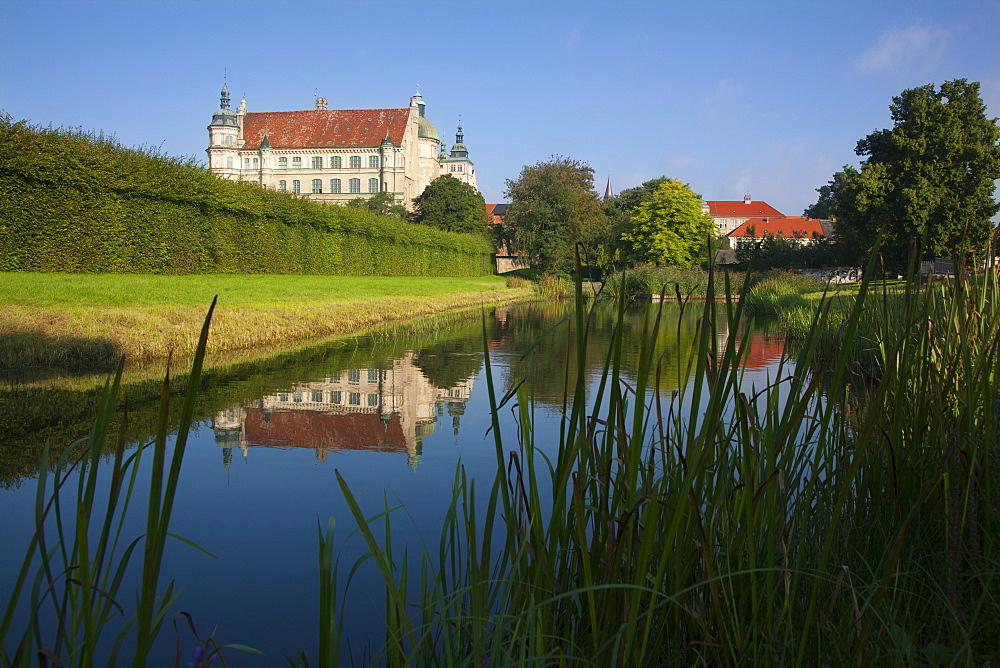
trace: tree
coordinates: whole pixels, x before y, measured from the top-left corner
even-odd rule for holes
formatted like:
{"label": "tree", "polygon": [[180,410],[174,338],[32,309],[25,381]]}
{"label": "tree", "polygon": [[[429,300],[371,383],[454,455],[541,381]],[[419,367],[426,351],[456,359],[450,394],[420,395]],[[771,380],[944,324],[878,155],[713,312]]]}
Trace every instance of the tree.
{"label": "tree", "polygon": [[433,180],[413,202],[415,209],[411,218],[413,222],[430,226],[447,231],[485,235],[487,231],[487,216],[484,198],[473,186],[461,181],[448,173]]}
{"label": "tree", "polygon": [[663,265],[690,267],[708,260],[709,242],[715,235],[715,226],[710,216],[702,211],[702,199],[691,190],[689,185],[674,179],[668,179],[660,184],[653,193],[650,200],[640,205],[631,216],[621,238],[624,243],[625,259],[634,262],[650,262]]}
{"label": "tree", "polygon": [[583,244],[586,250],[593,249],[605,228],[607,221],[602,204],[593,188],[593,170],[584,162],[561,156],[553,156],[547,161],[524,167],[517,180],[507,180],[506,196],[512,202],[506,209],[505,222],[512,231],[512,250],[523,252],[528,256],[533,267],[546,271],[572,271],[574,264],[574,248],[577,243]]}
{"label": "tree", "polygon": [[396,203],[393,194],[389,192],[383,191],[366,198],[360,197],[349,200],[345,205],[349,207],[362,209],[370,211],[379,215],[396,217],[406,220],[408,213],[403,205]]}
{"label": "tree", "polygon": [[817,202],[805,209],[803,215],[811,218],[820,219],[837,220],[836,206],[838,198],[851,179],[857,176],[858,172],[856,168],[845,165],[842,171],[837,171],[828,183],[815,190],[820,194]]}
{"label": "tree", "polygon": [[988,119],[979,92],[979,84],[960,79],[943,83],[938,90],[932,84],[904,91],[890,106],[895,127],[874,132],[858,142],[856,154],[866,157],[857,176],[848,178],[833,198],[839,236],[862,254],[868,254],[881,238],[880,252],[888,268],[899,270],[905,266],[911,245],[916,242],[926,257],[956,257],[970,251],[981,252],[986,248],[995,227],[990,218],[1000,210],[1000,206],[993,197],[995,182],[1000,176],[1000,130],[995,119]]}

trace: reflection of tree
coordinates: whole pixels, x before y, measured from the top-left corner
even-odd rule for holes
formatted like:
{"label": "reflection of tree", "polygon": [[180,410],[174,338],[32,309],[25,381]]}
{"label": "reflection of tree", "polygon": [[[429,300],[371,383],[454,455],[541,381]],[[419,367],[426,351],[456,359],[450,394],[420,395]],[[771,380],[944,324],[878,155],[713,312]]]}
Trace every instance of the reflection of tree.
{"label": "reflection of tree", "polygon": [[473,327],[463,327],[466,331],[463,335],[444,341],[437,342],[419,349],[416,354],[414,362],[431,384],[440,389],[448,389],[459,385],[477,374],[483,364],[481,324],[477,321]]}
{"label": "reflection of tree", "polygon": [[[529,379],[536,400],[554,405],[562,403],[565,388],[572,388],[575,384],[576,339],[571,322],[566,322],[543,338],[537,338],[568,313],[568,309],[542,305],[539,309],[532,305],[509,319],[499,333],[508,350],[517,357],[509,361],[511,368],[508,382],[512,385],[523,379]],[[702,308],[700,304],[690,305],[683,314],[677,305],[666,303],[659,332],[652,352],[659,361],[661,390],[675,389],[687,382],[688,363],[696,351],[695,337],[697,324]],[[638,306],[627,311],[624,318],[622,336],[622,365],[627,383],[634,381],[642,345],[649,345],[643,334],[645,327],[652,327],[656,307]],[[618,315],[613,307],[598,304],[593,313],[587,344],[585,373],[594,375],[601,374],[611,344],[611,336]]]}

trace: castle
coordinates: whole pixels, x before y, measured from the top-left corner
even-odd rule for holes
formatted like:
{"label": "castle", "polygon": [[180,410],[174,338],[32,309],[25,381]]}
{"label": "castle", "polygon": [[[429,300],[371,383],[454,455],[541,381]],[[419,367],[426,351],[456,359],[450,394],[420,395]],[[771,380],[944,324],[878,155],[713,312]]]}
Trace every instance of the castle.
{"label": "castle", "polygon": [[223,178],[253,182],[279,191],[299,194],[318,201],[343,204],[352,199],[382,192],[391,193],[394,201],[408,206],[438,176],[449,174],[476,188],[476,178],[460,124],[451,151],[446,151],[435,127],[425,115],[425,104],[419,91],[411,97],[409,107],[384,109],[329,109],[327,98],[317,97],[312,110],[272,112],[248,112],[245,97],[234,112],[231,108],[228,86],[224,84],[221,94],[221,103],[209,126],[208,166],[211,172]]}

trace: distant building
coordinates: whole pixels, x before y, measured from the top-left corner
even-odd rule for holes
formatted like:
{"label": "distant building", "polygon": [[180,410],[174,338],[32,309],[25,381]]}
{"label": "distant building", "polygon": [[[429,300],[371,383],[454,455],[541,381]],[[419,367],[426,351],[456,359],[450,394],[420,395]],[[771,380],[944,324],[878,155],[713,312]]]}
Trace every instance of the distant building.
{"label": "distant building", "polygon": [[752,218],[765,220],[785,218],[784,214],[763,201],[752,201],[748,194],[743,200],[729,201],[709,200],[704,202],[701,210],[711,216],[717,227],[719,234],[728,235]]}
{"label": "distant building", "polygon": [[223,178],[253,182],[275,190],[300,194],[315,200],[330,203],[340,203],[382,192],[392,193],[394,201],[409,206],[431,181],[447,173],[476,188],[476,175],[465,144],[462,127],[458,126],[455,144],[447,152],[434,125],[425,116],[425,104],[419,92],[411,96],[409,107],[382,109],[329,109],[327,98],[317,97],[313,110],[294,111],[249,112],[244,98],[235,111],[231,110],[228,86],[223,85],[221,103],[209,126],[208,166],[211,172]]}
{"label": "distant building", "polygon": [[494,231],[495,237],[498,241],[498,247],[495,259],[497,273],[501,274],[527,267],[527,263],[522,262],[523,254],[519,252],[512,252],[509,247],[509,241],[506,237],[505,216],[508,203],[500,203],[498,204],[486,204],[488,224]]}
{"label": "distant building", "polygon": [[764,217],[760,218],[748,218],[735,229],[726,235],[731,239],[775,237],[793,239],[808,243],[810,243],[828,235],[824,226],[825,221],[804,217],[789,217],[771,218]]}

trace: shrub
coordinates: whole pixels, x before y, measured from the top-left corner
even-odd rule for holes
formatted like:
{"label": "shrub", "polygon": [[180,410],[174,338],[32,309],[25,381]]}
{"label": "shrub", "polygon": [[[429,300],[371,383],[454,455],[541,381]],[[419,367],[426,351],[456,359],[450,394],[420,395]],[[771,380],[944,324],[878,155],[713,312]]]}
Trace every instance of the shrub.
{"label": "shrub", "polygon": [[493,273],[493,245],[480,236],[444,232],[355,208],[326,205],[251,184],[220,179],[192,161],[166,157],[151,149],[125,149],[110,138],[77,131],[35,128],[0,115],[0,262],[1,270],[134,273],[264,273],[475,276]]}

